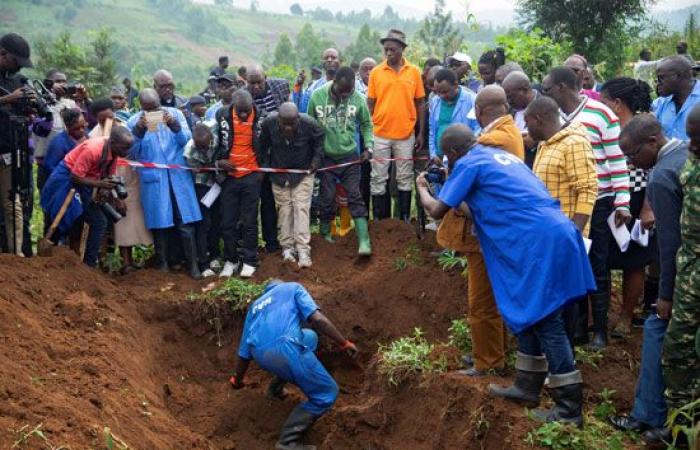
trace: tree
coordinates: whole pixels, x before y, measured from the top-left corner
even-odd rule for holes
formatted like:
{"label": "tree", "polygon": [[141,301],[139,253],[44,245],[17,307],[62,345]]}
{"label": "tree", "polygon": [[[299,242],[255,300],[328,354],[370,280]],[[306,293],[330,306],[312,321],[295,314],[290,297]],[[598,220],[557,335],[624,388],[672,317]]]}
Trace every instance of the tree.
{"label": "tree", "polygon": [[251,12],[255,12],[258,10],[259,4],[258,0],[251,0],[250,5],[250,10]]}
{"label": "tree", "polygon": [[320,36],[315,33],[311,24],[306,22],[296,37],[295,51],[297,59],[297,63],[300,67],[305,68],[318,64],[324,50],[335,45],[327,38]]}
{"label": "tree", "polygon": [[286,33],[282,33],[279,38],[274,51],[274,59],[273,63],[275,66],[288,65],[286,66],[296,67],[296,55],[291,41]]}
{"label": "tree", "polygon": [[361,62],[364,58],[371,57],[378,61],[381,59],[382,51],[379,41],[381,37],[377,31],[372,32],[368,24],[365,23],[360,30],[355,41],[347,47],[344,53],[345,57],[347,63],[355,62],[357,63]]}
{"label": "tree", "polygon": [[451,54],[460,49],[463,40],[463,36],[461,32],[456,26],[452,18],[452,12],[445,12],[445,0],[436,0],[433,12],[425,17],[421,26],[417,33],[417,40],[424,46],[428,53],[434,56],[440,57]]}
{"label": "tree", "polygon": [[37,42],[35,49],[38,56],[36,63],[36,70],[42,75],[52,68],[58,68],[65,73],[69,80],[83,82],[94,97],[106,96],[116,79],[116,61],[114,57],[116,43],[112,40],[110,30],[102,29],[95,33],[90,43],[86,47],[73,42],[70,32],[63,32],[54,40],[44,39]]}
{"label": "tree", "polygon": [[233,7],[233,0],[216,0],[214,1],[215,5]]}
{"label": "tree", "polygon": [[546,36],[542,30],[535,28],[529,33],[518,29],[514,29],[504,35],[497,36],[495,40],[498,45],[504,48],[507,60],[517,61],[533,81],[541,81],[552,67],[561,63],[571,51],[568,43],[556,43]]}
{"label": "tree", "polygon": [[538,27],[556,42],[570,41],[575,52],[583,55],[592,63],[607,61],[612,72],[614,66],[620,67],[624,62],[620,56],[625,44],[630,41],[638,29],[631,26],[638,23],[646,17],[648,7],[656,0],[636,0],[614,1],[588,0],[518,0],[516,9],[520,23],[530,29]]}
{"label": "tree", "polygon": [[299,16],[303,16],[303,10],[299,3],[295,3],[290,6],[290,13],[293,15]]}

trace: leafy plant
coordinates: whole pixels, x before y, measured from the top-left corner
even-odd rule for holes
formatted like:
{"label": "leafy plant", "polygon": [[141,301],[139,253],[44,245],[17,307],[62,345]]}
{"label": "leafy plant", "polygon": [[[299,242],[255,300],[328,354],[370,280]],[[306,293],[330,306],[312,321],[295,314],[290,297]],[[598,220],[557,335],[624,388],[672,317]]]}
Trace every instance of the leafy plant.
{"label": "leafy plant", "polygon": [[138,245],[132,248],[132,259],[134,263],[140,267],[143,267],[151,259],[152,259],[155,253],[153,245]]}
{"label": "leafy plant", "polygon": [[103,432],[105,440],[105,445],[107,450],[130,450],[130,447],[123,441],[114,435],[109,427],[104,427]]}
{"label": "leafy plant", "polygon": [[466,321],[462,319],[454,319],[448,330],[449,334],[449,344],[459,349],[462,354],[467,354],[472,352],[472,343],[470,327]]}
{"label": "leafy plant", "polygon": [[399,257],[394,260],[394,267],[395,271],[400,272],[404,271],[408,266],[408,261],[403,257]]}
{"label": "leafy plant", "polygon": [[570,424],[564,424],[560,422],[545,423],[529,433],[524,440],[531,445],[540,445],[556,450],[587,450],[591,449],[624,450],[626,441],[633,437],[616,430],[606,422],[607,417],[616,413],[612,400],[615,391],[606,388],[596,396],[601,400],[592,410],[584,414],[584,428],[578,428]]}
{"label": "leafy plant", "polygon": [[669,416],[668,425],[671,429],[673,438],[673,446],[675,446],[681,433],[687,437],[688,443],[688,448],[693,449],[697,449],[700,445],[700,423],[697,423],[697,420],[700,415],[700,398],[685,405],[680,408],[672,410]]}
{"label": "leafy plant", "polygon": [[430,358],[434,349],[433,345],[425,339],[424,335],[420,328],[415,328],[413,335],[400,338],[387,345],[380,345],[378,350],[379,360],[378,367],[379,373],[387,376],[390,384],[396,386],[416,375],[442,371],[446,370],[447,364],[443,357],[435,361]]}
{"label": "leafy plant", "polygon": [[222,301],[226,303],[232,311],[244,311],[249,304],[263,293],[267,282],[257,283],[234,278],[229,278],[219,286],[215,288],[200,294],[190,294],[189,300],[194,301],[200,300],[211,303],[212,302]]}
{"label": "leafy plant", "polygon": [[442,252],[438,258],[438,263],[444,272],[450,271],[455,268],[459,268],[462,269],[462,274],[466,277],[467,262],[467,258],[464,256],[458,256],[454,250],[447,250],[449,251]]}
{"label": "leafy plant", "polygon": [[123,264],[123,261],[118,249],[114,249],[114,251],[107,253],[102,263],[103,268],[106,269],[109,274],[114,274],[118,273],[121,269]]}
{"label": "leafy plant", "polygon": [[[26,425],[15,431],[16,438],[11,449],[20,448],[18,449],[25,448],[25,445],[29,445],[29,441],[36,437],[37,438],[43,441],[44,448],[51,450],[71,450],[66,446],[54,446],[47,437],[42,430],[43,425],[41,423],[30,430],[30,425]],[[30,448],[37,448],[34,444]]]}
{"label": "leafy plant", "polygon": [[601,362],[604,356],[602,352],[594,350],[590,350],[580,346],[575,348],[575,354],[576,360],[584,364],[587,364],[597,368],[599,363]]}
{"label": "leafy plant", "polygon": [[531,31],[527,32],[520,29],[513,29],[506,34],[497,36],[496,41],[498,45],[503,47],[508,60],[516,61],[522,66],[524,70],[533,80],[542,81],[548,72],[550,68],[562,62],[570,52],[570,47],[566,41],[561,40],[556,42],[550,38],[539,28],[535,28]]}

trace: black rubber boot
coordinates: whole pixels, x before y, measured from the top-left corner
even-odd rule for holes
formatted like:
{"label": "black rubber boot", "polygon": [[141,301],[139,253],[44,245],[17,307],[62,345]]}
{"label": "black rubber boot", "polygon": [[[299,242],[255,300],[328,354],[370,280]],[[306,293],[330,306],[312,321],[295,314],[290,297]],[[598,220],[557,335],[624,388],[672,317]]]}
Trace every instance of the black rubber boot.
{"label": "black rubber boot", "polygon": [[411,191],[398,191],[398,198],[400,219],[406,223],[410,223],[411,203]]}
{"label": "black rubber boot", "polygon": [[196,242],[194,238],[187,240],[183,241],[183,249],[188,270],[190,277],[197,280],[202,278],[198,265],[197,254]]}
{"label": "black rubber boot", "polygon": [[593,320],[593,337],[589,345],[591,349],[599,351],[604,349],[607,345],[608,307],[609,309],[609,296],[607,292],[602,293],[598,292],[591,294],[591,305]]}
{"label": "black rubber boot", "polygon": [[534,407],[539,405],[541,391],[548,372],[548,365],[545,356],[531,356],[518,352],[516,364],[516,376],[513,385],[507,387],[491,384],[488,387],[488,391],[491,395],[504,398],[529,407]]}
{"label": "black rubber boot", "polygon": [[275,446],[275,450],[316,450],[316,446],[310,445],[305,445],[301,443],[301,436],[309,429],[317,418],[305,410],[299,405],[291,412],[282,428],[278,441]]}
{"label": "black rubber boot", "polygon": [[372,195],[372,202],[373,220],[382,220],[386,218],[386,201],[384,195]]}
{"label": "black rubber boot", "polygon": [[156,265],[157,269],[163,272],[169,272],[168,257],[167,251],[168,249],[168,230],[154,230],[153,234],[154,242],[154,247],[157,261]]}
{"label": "black rubber boot", "polygon": [[532,412],[534,418],[543,422],[560,422],[573,424],[580,428],[583,424],[582,409],[583,396],[582,387],[583,387],[581,374],[578,370],[567,374],[557,375],[550,375],[549,382],[550,394],[555,404],[553,408],[546,410],[536,410]]}
{"label": "black rubber boot", "polygon": [[275,376],[270,383],[267,392],[267,396],[269,399],[280,400],[284,399],[287,396],[284,392],[284,387],[286,383],[281,377]]}

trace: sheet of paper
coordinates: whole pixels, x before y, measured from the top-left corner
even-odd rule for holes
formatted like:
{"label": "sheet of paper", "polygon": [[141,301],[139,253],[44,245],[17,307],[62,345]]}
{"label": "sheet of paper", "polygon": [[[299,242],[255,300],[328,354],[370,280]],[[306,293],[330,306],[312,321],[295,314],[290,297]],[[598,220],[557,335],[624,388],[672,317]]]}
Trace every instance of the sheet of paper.
{"label": "sheet of paper", "polygon": [[611,230],[613,236],[619,247],[622,252],[624,252],[628,249],[631,238],[630,232],[624,224],[620,227],[616,227],[615,220],[615,211],[613,211],[607,220],[609,226]]}
{"label": "sheet of paper", "polygon": [[212,185],[208,192],[202,197],[201,202],[205,207],[210,208],[211,206],[221,193],[221,189],[220,184],[216,183]]}
{"label": "sheet of paper", "polygon": [[590,251],[590,249],[592,244],[592,240],[585,237],[582,237],[582,240],[583,239],[587,255]]}
{"label": "sheet of paper", "polygon": [[649,241],[649,231],[642,227],[641,222],[638,218],[635,223],[631,232],[631,240],[643,247],[648,247]]}
{"label": "sheet of paper", "polygon": [[162,110],[153,111],[145,112],[147,124],[147,129],[152,132],[158,130],[158,124],[164,122],[164,114]]}

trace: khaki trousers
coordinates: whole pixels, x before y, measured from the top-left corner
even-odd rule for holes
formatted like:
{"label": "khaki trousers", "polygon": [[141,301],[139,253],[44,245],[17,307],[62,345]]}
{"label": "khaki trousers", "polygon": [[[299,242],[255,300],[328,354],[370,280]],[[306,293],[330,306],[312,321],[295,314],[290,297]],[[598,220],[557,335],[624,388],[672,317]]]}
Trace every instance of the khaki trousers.
{"label": "khaki trousers", "polygon": [[315,175],[311,174],[304,177],[300,183],[293,187],[287,185],[282,187],[272,182],[272,188],[278,215],[278,224],[280,231],[280,243],[283,249],[295,249],[299,252],[310,252],[310,209]]}
{"label": "khaki trousers", "polygon": [[[378,161],[378,159],[393,158],[413,158],[415,138],[412,134],[409,138],[402,140],[391,140],[375,136],[374,150],[373,157],[377,159],[371,159],[371,172],[370,185],[371,195],[377,196],[386,194],[386,183],[389,178],[389,173],[390,161]],[[410,159],[395,161],[395,166],[397,170],[396,179],[398,190],[411,192],[413,185],[414,177],[413,168],[414,162]]]}
{"label": "khaki trousers", "polygon": [[[13,199],[10,193],[12,186],[12,170],[11,166],[0,166],[0,205],[3,211],[6,235],[9,253],[15,254],[20,254],[23,240],[23,214],[21,201],[18,194]],[[12,229],[16,223],[16,230]]]}
{"label": "khaki trousers", "polygon": [[505,364],[506,340],[506,329],[496,305],[495,300],[483,257],[480,252],[470,252],[466,253],[468,263],[468,320],[471,331],[474,367],[478,370],[482,371],[490,369],[503,368]]}

